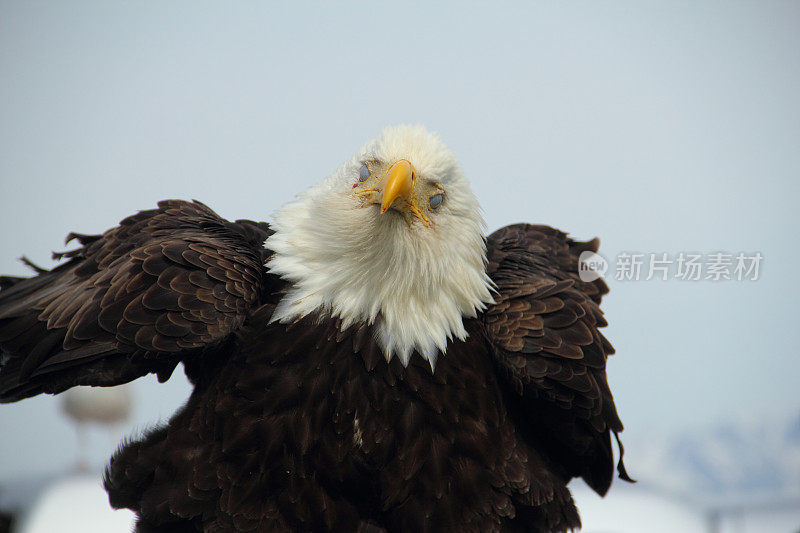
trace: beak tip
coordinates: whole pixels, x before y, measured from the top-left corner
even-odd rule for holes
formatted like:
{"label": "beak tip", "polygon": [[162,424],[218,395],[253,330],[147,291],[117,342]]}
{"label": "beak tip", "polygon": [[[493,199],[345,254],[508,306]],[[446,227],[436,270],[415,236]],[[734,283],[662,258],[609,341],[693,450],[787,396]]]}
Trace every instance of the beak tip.
{"label": "beak tip", "polygon": [[412,165],[406,159],[401,159],[394,163],[387,172],[387,176],[381,206],[381,214],[385,213],[392,205],[397,198],[408,198],[413,188],[414,170]]}

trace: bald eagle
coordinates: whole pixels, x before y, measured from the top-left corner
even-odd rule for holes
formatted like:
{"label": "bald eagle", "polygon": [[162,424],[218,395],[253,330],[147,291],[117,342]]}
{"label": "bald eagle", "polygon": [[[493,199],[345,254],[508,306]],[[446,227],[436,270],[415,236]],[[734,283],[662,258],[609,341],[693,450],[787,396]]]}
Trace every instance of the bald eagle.
{"label": "bald eagle", "polygon": [[[42,393],[58,393],[77,385],[112,386],[155,372],[163,382],[181,362],[194,389],[186,404],[165,424],[121,446],[107,466],[104,481],[112,507],[133,509],[138,515],[137,531],[563,531],[581,526],[567,483],[577,476],[602,495],[610,488],[614,467],[611,437],[623,431],[606,378],[606,362],[613,349],[598,328],[607,325],[598,304],[608,288],[601,279],[585,283],[578,275],[578,254],[597,250],[598,241],[577,242],[551,227],[521,224],[505,227],[486,237],[481,209],[452,152],[423,127],[389,127],[331,175],[279,210],[271,223],[224,220],[202,203],[168,200],[128,218],[102,235],[69,234],[81,247],[55,256],[66,261],[31,278],[0,278],[0,400],[11,402]],[[618,473],[627,481],[619,445]]]}

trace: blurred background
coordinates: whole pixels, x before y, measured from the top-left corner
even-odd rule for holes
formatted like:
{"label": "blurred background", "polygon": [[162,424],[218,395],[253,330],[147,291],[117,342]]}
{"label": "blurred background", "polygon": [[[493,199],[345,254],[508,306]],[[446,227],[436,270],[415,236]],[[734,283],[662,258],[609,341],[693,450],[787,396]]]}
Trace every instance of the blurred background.
{"label": "blurred background", "polygon": [[[578,482],[571,483],[587,532],[693,531],[800,532],[800,405],[797,330],[800,158],[800,4],[796,2],[628,2],[395,4],[360,3],[50,2],[3,1],[0,12],[0,274],[28,274],[17,258],[24,254],[46,268],[68,232],[99,233],[163,198],[201,199],[224,217],[263,220],[300,191],[321,179],[388,124],[423,123],[437,132],[457,155],[484,208],[490,231],[517,221],[546,223],[584,240],[599,235],[611,292],[603,304],[610,325],[605,331],[617,350],[607,369],[622,419],[627,468],[638,484],[615,483],[602,501]],[[186,379],[178,370],[166,385],[146,377],[130,384],[119,413],[102,424],[68,418],[62,398],[40,397],[0,408],[0,508],[14,531],[86,531],[90,522],[105,531],[130,531],[131,513],[110,511],[99,481],[103,466],[120,441],[168,419],[190,394]],[[757,278],[682,280],[676,268],[680,253],[699,254],[707,270],[712,253],[762,255]],[[644,261],[639,279],[621,279],[619,256],[640,253]],[[668,254],[669,272],[647,280],[651,254]]]}

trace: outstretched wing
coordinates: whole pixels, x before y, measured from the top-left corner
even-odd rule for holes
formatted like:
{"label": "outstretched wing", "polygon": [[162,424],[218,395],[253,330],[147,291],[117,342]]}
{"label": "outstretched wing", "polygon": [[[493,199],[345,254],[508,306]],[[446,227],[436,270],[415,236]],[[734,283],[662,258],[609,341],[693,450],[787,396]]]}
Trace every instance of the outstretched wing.
{"label": "outstretched wing", "polygon": [[[518,224],[500,229],[487,239],[488,272],[497,287],[496,303],[485,311],[484,320],[499,368],[513,391],[512,395],[523,420],[529,422],[528,435],[569,477],[580,476],[598,493],[605,494],[613,476],[613,457],[610,436],[623,430],[606,377],[606,359],[614,350],[597,328],[607,325],[599,306],[601,296],[609,291],[602,279],[587,283],[578,277],[578,256],[583,250],[597,251],[598,239],[584,243],[571,240],[564,233],[546,226]],[[618,466],[620,477],[629,481],[620,454]]]}
{"label": "outstretched wing", "polygon": [[241,324],[261,298],[267,281],[262,267],[266,254],[262,244],[270,232],[267,224],[247,221],[228,222],[201,203],[172,200],[160,202],[157,209],[140,212],[100,236],[70,234],[68,240],[77,239],[83,247],[54,257],[70,259],[51,271],[40,270],[34,278],[2,278],[0,285],[0,402],[14,401],[43,392],[56,393],[75,385],[116,385],[148,373],[157,373],[162,380],[169,378],[177,363],[225,340]]}

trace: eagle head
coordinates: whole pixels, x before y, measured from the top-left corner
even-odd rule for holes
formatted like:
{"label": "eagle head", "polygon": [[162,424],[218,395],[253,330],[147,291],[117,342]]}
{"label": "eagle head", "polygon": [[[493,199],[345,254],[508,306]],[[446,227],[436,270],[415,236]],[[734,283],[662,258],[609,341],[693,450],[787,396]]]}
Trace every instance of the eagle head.
{"label": "eagle head", "polygon": [[452,152],[446,148],[438,136],[419,126],[386,127],[379,137],[365,144],[347,163],[276,212],[272,226],[275,231],[264,245],[274,252],[267,263],[269,271],[287,280],[292,285],[277,307],[270,321],[290,322],[311,313],[340,318],[343,329],[360,322],[371,325],[387,360],[397,355],[405,366],[415,350],[434,367],[438,355],[446,353],[448,340],[467,338],[462,319],[473,317],[491,301],[491,281],[486,273],[485,223],[479,205]]}

